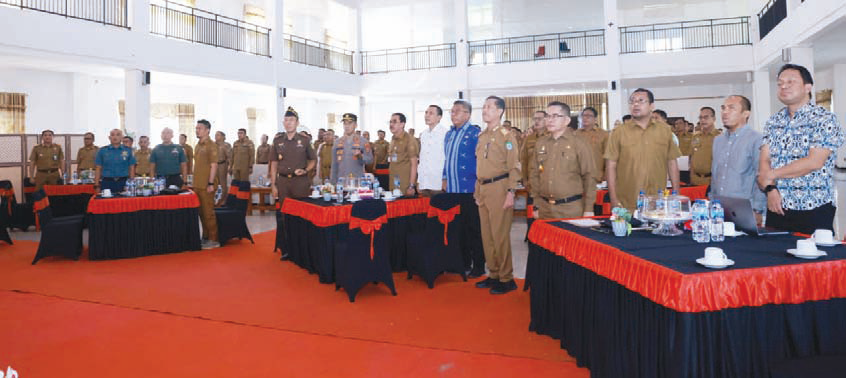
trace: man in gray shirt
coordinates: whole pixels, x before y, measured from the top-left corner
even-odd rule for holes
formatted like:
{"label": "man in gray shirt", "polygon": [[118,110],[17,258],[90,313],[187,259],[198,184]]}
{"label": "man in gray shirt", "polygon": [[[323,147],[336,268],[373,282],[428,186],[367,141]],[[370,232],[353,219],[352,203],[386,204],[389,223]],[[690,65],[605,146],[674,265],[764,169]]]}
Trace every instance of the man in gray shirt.
{"label": "man in gray shirt", "polygon": [[336,183],[340,177],[347,177],[351,174],[355,179],[364,175],[364,166],[373,162],[373,149],[369,142],[355,133],[357,126],[357,117],[355,114],[347,113],[342,116],[344,135],[336,140],[332,149],[332,161],[330,179],[332,183]]}
{"label": "man in gray shirt", "polygon": [[751,103],[745,96],[733,95],[727,98],[721,108],[721,116],[723,124],[727,131],[715,137],[713,143],[711,173],[711,196],[724,196],[750,199],[759,224],[761,221],[760,216],[766,208],[766,197],[759,189],[756,183],[762,139],[762,134],[750,128],[747,124],[751,111]]}

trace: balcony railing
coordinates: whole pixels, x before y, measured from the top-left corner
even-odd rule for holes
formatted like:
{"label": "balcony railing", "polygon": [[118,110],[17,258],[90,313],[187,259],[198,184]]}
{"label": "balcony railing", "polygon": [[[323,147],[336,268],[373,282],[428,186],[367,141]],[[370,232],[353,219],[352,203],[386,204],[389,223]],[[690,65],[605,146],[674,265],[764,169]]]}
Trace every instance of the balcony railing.
{"label": "balcony railing", "polygon": [[455,43],[413,47],[382,50],[366,51],[361,52],[362,74],[383,73],[389,72],[419,70],[452,67],[456,67],[456,47]]}
{"label": "balcony railing", "polygon": [[285,35],[285,47],[288,52],[286,60],[297,63],[320,67],[343,72],[353,73],[353,51],[335,47],[322,43],[291,35]]}
{"label": "balcony railing", "polygon": [[780,23],[780,22],[787,17],[787,13],[786,0],[770,0],[758,14],[760,40],[762,39]]}
{"label": "balcony railing", "polygon": [[167,1],[157,1],[151,3],[151,33],[156,35],[245,52],[270,57],[270,29],[257,25],[198,9]]}
{"label": "balcony railing", "polygon": [[469,65],[521,62],[541,60],[548,60],[605,55],[605,42],[603,29],[583,31],[504,38],[469,42]]}
{"label": "balcony railing", "polygon": [[620,45],[622,54],[629,53],[644,53],[674,51],[703,48],[708,48],[751,44],[749,32],[749,17],[714,19],[620,27],[621,38]]}
{"label": "balcony railing", "polygon": [[11,6],[23,9],[33,10],[77,19],[86,20],[113,26],[128,28],[127,4],[127,0],[0,0],[0,6],[4,5]]}

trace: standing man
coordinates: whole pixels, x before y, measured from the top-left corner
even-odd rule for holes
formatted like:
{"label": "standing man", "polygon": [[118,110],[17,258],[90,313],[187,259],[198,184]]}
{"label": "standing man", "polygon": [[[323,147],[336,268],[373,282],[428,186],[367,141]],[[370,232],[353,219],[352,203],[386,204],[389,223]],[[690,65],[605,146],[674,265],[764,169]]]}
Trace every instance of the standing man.
{"label": "standing man", "polygon": [[673,131],[679,141],[679,145],[680,151],[683,156],[690,156],[692,152],[692,133],[688,131],[688,125],[687,121],[681,118],[675,120],[674,125]]}
{"label": "standing man", "polygon": [[254,143],[249,138],[246,133],[246,129],[242,128],[238,130],[238,140],[233,144],[232,151],[232,163],[229,170],[232,175],[234,180],[245,181],[249,181],[253,170],[253,166],[255,162],[254,157],[256,156]]}
{"label": "standing man", "polygon": [[99,148],[94,145],[95,135],[90,132],[84,133],[84,146],[79,149],[77,155],[77,172],[78,176],[82,177],[82,171],[91,170],[95,170],[96,168],[95,160]]}
{"label": "standing man", "polygon": [[215,134],[215,142],[218,148],[217,160],[217,169],[216,173],[218,185],[220,185],[222,189],[221,196],[218,200],[216,206],[223,206],[228,195],[229,183],[228,175],[229,171],[229,165],[231,162],[231,155],[232,149],[231,145],[227,142],[225,133],[221,131],[217,131]]}
{"label": "standing man", "polygon": [[357,178],[363,176],[365,165],[373,162],[373,155],[371,145],[364,140],[360,136],[355,134],[357,123],[357,115],[350,113],[345,113],[342,118],[344,131],[344,135],[337,140],[332,148],[332,163],[330,177],[330,183],[336,183],[340,177],[346,177],[351,176]]}
{"label": "standing man", "polygon": [[711,185],[711,173],[712,153],[714,138],[719,134],[715,127],[715,110],[710,107],[701,107],[699,118],[701,126],[701,131],[693,136],[691,143],[692,148],[692,152],[690,156],[690,169],[691,183],[694,185]]}
{"label": "standing man", "polygon": [[378,140],[373,143],[374,155],[374,160],[375,166],[384,165],[388,164],[387,158],[388,154],[388,148],[390,143],[385,139],[386,133],[382,129],[377,131]]}
{"label": "standing man", "polygon": [[418,170],[418,181],[422,195],[426,197],[430,197],[441,192],[442,186],[442,177],[445,157],[444,142],[448,128],[440,124],[443,114],[442,108],[436,105],[430,105],[424,114],[425,123],[428,127],[423,130],[420,135],[420,140],[421,146]]}
{"label": "standing man", "polygon": [[152,171],[150,165],[150,156],[152,151],[149,147],[149,138],[146,136],[141,136],[139,139],[139,149],[134,152],[136,164],[135,174],[140,176],[147,177],[152,177]]}
{"label": "standing man", "polygon": [[474,198],[479,208],[483,245],[489,273],[488,278],[476,283],[476,287],[490,289],[490,294],[504,294],[518,288],[513,279],[513,267],[510,235],[513,216],[514,192],[520,177],[520,165],[517,146],[517,141],[512,132],[500,123],[505,110],[505,100],[495,96],[490,96],[485,100],[482,116],[487,128],[480,134],[476,150],[477,167],[476,172],[478,177],[475,186]]}
{"label": "standing man", "polygon": [[320,179],[321,183],[326,180],[330,180],[332,163],[332,148],[334,144],[334,130],[329,129],[323,135],[323,141],[319,146],[317,153],[319,170],[320,170]]}
{"label": "standing man", "polygon": [[641,190],[650,195],[666,188],[667,177],[670,178],[673,190],[679,190],[679,171],[676,159],[680,156],[679,148],[674,142],[672,133],[666,124],[650,119],[654,108],[654,95],[648,89],[638,88],[633,92],[628,101],[632,119],[626,122],[611,133],[605,153],[608,186],[611,203],[614,207],[621,206],[631,211],[635,210],[637,196]]}
{"label": "standing man", "polygon": [[594,170],[595,178],[595,183],[600,183],[606,179],[605,174],[605,161],[603,157],[608,141],[609,135],[608,131],[597,128],[597,111],[592,107],[586,107],[581,114],[581,127],[575,134],[585,140],[588,144],[593,154],[593,159],[596,169]]}
{"label": "standing man", "polygon": [[296,133],[296,129],[299,125],[298,114],[293,108],[289,107],[286,112],[283,123],[285,130],[283,136],[274,139],[272,152],[270,156],[270,170],[275,173],[270,177],[272,194],[281,203],[287,198],[296,198],[308,196],[310,191],[310,181],[307,174],[314,169],[316,164],[316,156],[308,138]]}
{"label": "standing man", "polygon": [[393,135],[389,148],[389,156],[388,156],[390,176],[391,179],[390,184],[390,190],[398,189],[407,196],[414,196],[416,191],[417,173],[417,169],[419,154],[418,146],[416,141],[410,134],[405,132],[406,116],[401,113],[394,113],[391,117],[389,125]]}
{"label": "standing man", "polygon": [[179,139],[179,144],[184,150],[187,162],[187,170],[188,174],[193,174],[193,168],[194,158],[193,147],[187,144],[187,134],[180,134]]}
{"label": "standing man", "polygon": [[256,161],[255,159],[257,165],[266,165],[268,169],[267,172],[267,177],[269,178],[271,174],[269,170],[269,155],[271,151],[271,147],[268,143],[268,137],[265,133],[261,137],[261,145],[256,148]]}
{"label": "standing man", "polygon": [[187,159],[184,151],[181,146],[172,143],[173,131],[169,128],[163,128],[161,135],[162,143],[156,146],[152,151],[150,157],[150,161],[152,176],[160,176],[165,178],[167,188],[173,185],[180,188],[184,185],[187,174]]}
{"label": "standing man", "polygon": [[[592,216],[596,190],[595,175],[594,152],[589,144],[584,143],[569,126],[571,120],[569,105],[556,101],[550,103],[547,108],[547,129],[550,133],[539,139],[531,157],[532,177],[531,182],[535,183],[531,191],[531,195],[540,210],[534,216],[541,219],[572,218],[583,216]],[[589,108],[582,111],[583,115]]]}
{"label": "standing man", "polygon": [[[531,156],[534,154],[537,141],[545,135],[547,111],[539,110],[533,114],[532,119],[533,123],[532,127],[527,130],[528,134],[525,138],[520,149],[520,155],[522,182],[527,192],[532,193],[533,186],[531,181],[532,171],[535,167],[530,165]],[[534,217],[530,217],[527,212],[527,230],[523,241],[528,242],[528,237],[529,231],[534,221]],[[530,194],[527,198],[527,210],[534,205],[533,199]]]}
{"label": "standing man", "polygon": [[99,149],[95,160],[96,168],[96,176],[95,181],[99,186],[100,190],[109,189],[113,195],[123,192],[127,179],[135,178],[135,169],[136,161],[131,148],[121,144],[123,137],[122,131],[118,129],[114,129],[110,131],[109,137],[110,145]]}
{"label": "standing man", "polygon": [[442,190],[461,197],[461,213],[465,220],[465,226],[461,233],[462,248],[465,268],[471,270],[467,278],[478,278],[485,274],[485,258],[482,240],[478,206],[475,201],[474,194],[477,179],[476,172],[477,167],[475,153],[477,146],[480,130],[479,126],[470,123],[472,105],[464,100],[456,100],[450,112],[452,125],[446,135],[445,140],[445,162],[442,177]]}
{"label": "standing man", "polygon": [[200,201],[200,215],[203,233],[202,249],[210,249],[219,247],[218,236],[218,230],[214,208],[214,193],[217,185],[215,172],[218,172],[218,154],[221,148],[209,138],[211,125],[209,121],[202,119],[197,122],[195,129],[198,140],[195,150],[194,177],[193,187]]}
{"label": "standing man", "polygon": [[133,150],[134,150],[134,139],[130,136],[127,135],[122,138],[122,142],[124,146],[128,147]]}
{"label": "standing man", "polygon": [[44,130],[41,134],[41,143],[33,148],[30,155],[30,168],[29,177],[34,179],[36,185],[35,190],[40,190],[45,185],[57,185],[64,171],[64,156],[61,146],[53,143],[53,138],[54,134],[52,130]]}
{"label": "standing man", "polygon": [[835,115],[812,102],[813,80],[809,71],[801,65],[787,64],[780,69],[778,76],[778,98],[786,106],[768,119],[765,125],[759,168],[758,185],[767,194],[767,207],[766,222],[768,226],[801,233],[813,233],[815,229],[833,229],[833,220],[836,210],[833,178],[835,153],[844,142],[844,132]]}

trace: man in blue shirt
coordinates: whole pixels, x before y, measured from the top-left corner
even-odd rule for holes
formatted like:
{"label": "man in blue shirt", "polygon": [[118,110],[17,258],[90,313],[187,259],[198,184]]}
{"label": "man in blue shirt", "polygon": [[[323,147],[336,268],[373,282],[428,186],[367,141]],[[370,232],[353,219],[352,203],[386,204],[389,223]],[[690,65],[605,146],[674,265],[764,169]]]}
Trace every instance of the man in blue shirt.
{"label": "man in blue shirt", "polygon": [[117,194],[123,191],[127,178],[134,178],[136,161],[133,155],[132,149],[121,144],[123,137],[122,131],[118,129],[112,129],[109,136],[110,145],[104,147],[99,150],[95,159],[96,171],[96,181],[99,185],[101,190],[109,189],[113,194]]}
{"label": "man in blue shirt", "polygon": [[445,161],[443,175],[443,190],[448,193],[455,193],[461,197],[461,212],[465,219],[465,228],[462,234],[465,268],[471,269],[468,278],[477,278],[485,274],[485,259],[481,236],[481,229],[478,208],[473,197],[476,181],[476,159],[475,152],[481,127],[469,123],[473,106],[469,102],[462,100],[456,100],[450,112],[452,125],[446,133],[444,145],[445,151]]}
{"label": "man in blue shirt", "polygon": [[150,157],[151,170],[154,177],[160,176],[165,178],[167,187],[174,186],[181,188],[184,183],[184,177],[187,177],[187,161],[184,150],[180,145],[172,143],[173,131],[169,128],[164,128],[161,134],[162,144],[157,145],[153,150]]}
{"label": "man in blue shirt", "polygon": [[777,84],[779,100],[787,106],[766,120],[759,166],[758,185],[767,195],[766,225],[793,232],[813,233],[815,229],[833,229],[833,220],[836,210],[833,178],[835,153],[844,142],[844,132],[835,115],[812,102],[813,80],[809,71],[803,66],[788,64],[780,68]]}

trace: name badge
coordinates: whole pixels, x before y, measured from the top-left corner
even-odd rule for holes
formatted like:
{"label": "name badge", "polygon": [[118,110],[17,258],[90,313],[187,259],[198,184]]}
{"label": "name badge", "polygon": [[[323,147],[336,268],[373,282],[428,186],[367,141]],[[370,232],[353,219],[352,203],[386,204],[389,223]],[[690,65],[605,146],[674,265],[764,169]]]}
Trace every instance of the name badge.
{"label": "name badge", "polygon": [[398,160],[397,154],[392,154],[389,158],[389,162],[397,162]]}

